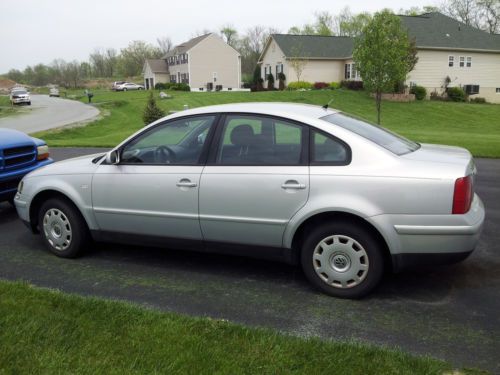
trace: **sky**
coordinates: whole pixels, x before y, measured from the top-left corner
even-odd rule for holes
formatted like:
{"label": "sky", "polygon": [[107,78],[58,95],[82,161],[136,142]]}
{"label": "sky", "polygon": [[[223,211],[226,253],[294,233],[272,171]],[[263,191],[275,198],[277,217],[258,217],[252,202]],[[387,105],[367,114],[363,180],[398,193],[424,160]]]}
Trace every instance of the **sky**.
{"label": "sky", "polygon": [[414,6],[437,5],[436,0],[401,0],[397,1],[379,0],[366,1],[312,0],[299,1],[289,0],[187,0],[181,1],[159,0],[29,0],[18,1],[0,0],[0,75],[11,69],[23,70],[27,66],[39,63],[50,64],[55,58],[61,58],[67,61],[88,61],[89,54],[96,48],[114,48],[119,51],[134,40],[142,40],[156,45],[156,38],[169,36],[175,45],[184,42],[204,30],[218,31],[222,25],[230,24],[243,33],[247,28],[258,25],[273,27],[285,33],[291,26],[314,22],[314,12],[328,11],[334,15],[348,5],[354,14],[363,11],[374,12],[383,8],[391,8],[396,12],[401,8],[407,9]]}

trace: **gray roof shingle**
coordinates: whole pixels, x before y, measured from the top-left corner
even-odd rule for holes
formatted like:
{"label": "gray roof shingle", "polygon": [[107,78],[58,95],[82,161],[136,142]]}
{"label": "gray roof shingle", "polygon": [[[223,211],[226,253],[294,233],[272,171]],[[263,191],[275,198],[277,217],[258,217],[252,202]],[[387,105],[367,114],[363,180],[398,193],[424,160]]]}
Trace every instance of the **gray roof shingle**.
{"label": "gray roof shingle", "polygon": [[312,58],[341,59],[351,57],[352,55],[354,39],[350,37],[327,36],[309,35],[274,34],[273,34],[272,36],[286,57],[305,57]]}
{"label": "gray roof shingle", "polygon": [[462,49],[500,51],[500,39],[493,35],[465,24],[438,12],[433,12],[417,16],[401,16],[402,25],[407,28],[410,36],[415,38],[417,46],[421,48],[428,47],[432,48],[453,49]]}
{"label": "gray roof shingle", "polygon": [[165,60],[163,59],[146,59],[146,63],[148,64],[151,69],[153,73],[168,73],[168,66]]}
{"label": "gray roof shingle", "polygon": [[211,34],[211,33],[207,34],[206,34],[193,38],[186,42],[180,44],[176,46],[163,57],[164,58],[165,58],[179,54],[182,54],[186,52]]}
{"label": "gray roof shingle", "polygon": [[[500,53],[500,35],[490,34],[481,30],[471,27],[438,12],[434,12],[416,16],[400,16],[403,26],[408,29],[409,36],[416,39],[417,48],[457,49],[497,51]],[[282,34],[271,34],[286,57],[302,57],[322,59],[343,59],[352,57],[354,45],[354,38],[350,37]],[[301,56],[296,56],[299,51]]]}

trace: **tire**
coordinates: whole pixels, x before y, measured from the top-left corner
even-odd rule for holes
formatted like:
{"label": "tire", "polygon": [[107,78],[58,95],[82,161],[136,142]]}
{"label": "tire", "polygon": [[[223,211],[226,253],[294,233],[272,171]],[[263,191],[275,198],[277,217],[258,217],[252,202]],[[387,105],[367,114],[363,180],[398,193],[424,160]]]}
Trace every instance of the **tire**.
{"label": "tire", "polygon": [[355,299],[363,297],[373,290],[381,280],[384,269],[384,262],[381,245],[378,241],[368,230],[356,223],[345,221],[333,221],[324,224],[312,230],[303,243],[301,250],[301,262],[304,273],[310,282],[325,293],[334,297]]}
{"label": "tire", "polygon": [[46,247],[57,256],[65,258],[74,258],[78,256],[82,253],[89,241],[89,235],[87,226],[79,211],[70,203],[66,200],[58,198],[52,198],[42,204],[39,213],[38,221],[41,234]]}
{"label": "tire", "polygon": [[126,87],[125,89],[124,87],[123,91],[127,91]]}
{"label": "tire", "polygon": [[28,102],[27,105],[31,105],[31,102]]}

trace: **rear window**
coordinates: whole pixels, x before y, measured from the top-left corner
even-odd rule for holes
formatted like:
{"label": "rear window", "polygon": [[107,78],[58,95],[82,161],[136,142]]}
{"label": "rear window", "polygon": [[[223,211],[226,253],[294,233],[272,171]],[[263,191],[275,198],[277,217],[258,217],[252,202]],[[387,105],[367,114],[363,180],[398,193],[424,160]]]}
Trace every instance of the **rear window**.
{"label": "rear window", "polygon": [[406,154],[414,151],[418,149],[420,145],[386,129],[366,122],[346,115],[342,113],[336,113],[320,118],[322,120],[341,127],[359,135],[377,144],[398,155]]}

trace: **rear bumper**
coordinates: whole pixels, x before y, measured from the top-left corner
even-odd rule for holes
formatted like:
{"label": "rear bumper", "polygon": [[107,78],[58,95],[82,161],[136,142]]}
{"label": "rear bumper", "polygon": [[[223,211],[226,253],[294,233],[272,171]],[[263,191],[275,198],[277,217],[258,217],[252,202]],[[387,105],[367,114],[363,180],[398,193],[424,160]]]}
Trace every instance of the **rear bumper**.
{"label": "rear bumper", "polygon": [[453,263],[466,259],[476,246],[479,240],[485,217],[484,205],[476,194],[468,214],[460,215],[379,215],[367,219],[378,229],[385,239],[390,251],[394,270],[398,270],[414,266]]}

